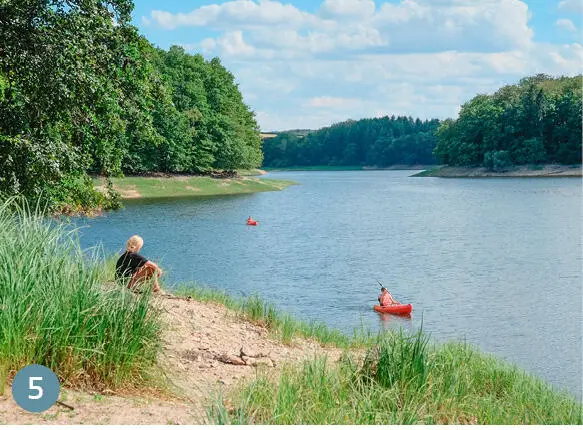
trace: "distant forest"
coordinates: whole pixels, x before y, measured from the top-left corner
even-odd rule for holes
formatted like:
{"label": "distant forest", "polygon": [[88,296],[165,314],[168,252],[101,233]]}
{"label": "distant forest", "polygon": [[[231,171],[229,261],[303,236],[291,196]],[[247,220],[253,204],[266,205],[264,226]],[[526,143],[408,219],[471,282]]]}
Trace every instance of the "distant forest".
{"label": "distant forest", "polygon": [[387,117],[343,122],[308,133],[295,131],[279,133],[275,138],[264,139],[264,167],[278,167],[326,165],[335,166],[371,166],[384,167],[397,164],[447,164],[461,166],[485,166],[492,170],[501,170],[512,165],[549,163],[580,164],[582,152],[582,76],[553,78],[543,74],[523,79],[516,85],[505,86],[492,95],[478,95],[463,105],[457,119],[423,121],[409,117]]}
{"label": "distant forest", "polygon": [[273,167],[322,165],[338,166],[351,166],[360,165],[384,167],[396,164],[433,164],[438,163],[432,152],[436,144],[435,133],[440,124],[438,120],[423,121],[409,117],[393,117],[366,119],[356,121],[350,120],[311,132],[303,137],[295,132],[283,132],[273,138],[265,139],[263,144],[264,166]]}

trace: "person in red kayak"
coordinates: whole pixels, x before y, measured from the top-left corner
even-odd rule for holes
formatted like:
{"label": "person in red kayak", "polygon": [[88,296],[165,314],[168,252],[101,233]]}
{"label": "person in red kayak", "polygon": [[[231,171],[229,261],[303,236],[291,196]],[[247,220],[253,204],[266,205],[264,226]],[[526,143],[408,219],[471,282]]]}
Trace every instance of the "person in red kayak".
{"label": "person in red kayak", "polygon": [[396,300],[395,300],[385,287],[381,287],[381,294],[379,295],[378,300],[380,304],[380,306],[389,306],[401,303]]}
{"label": "person in red kayak", "polygon": [[161,292],[158,282],[158,278],[162,275],[162,270],[154,263],[138,253],[143,246],[144,242],[140,236],[135,235],[128,240],[126,246],[126,250],[119,258],[116,264],[116,279],[120,280],[125,283],[127,282],[127,288],[133,290],[139,284],[149,279],[154,279],[153,292]]}

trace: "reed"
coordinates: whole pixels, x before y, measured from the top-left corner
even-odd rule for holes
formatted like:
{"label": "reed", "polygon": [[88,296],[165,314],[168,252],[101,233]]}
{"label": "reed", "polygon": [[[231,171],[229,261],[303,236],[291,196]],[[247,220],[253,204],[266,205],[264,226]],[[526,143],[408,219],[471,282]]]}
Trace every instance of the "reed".
{"label": "reed", "polygon": [[490,356],[485,355],[465,344],[432,345],[422,333],[407,335],[402,332],[388,332],[366,351],[364,360],[360,360],[347,351],[339,363],[330,363],[325,356],[307,360],[300,366],[285,366],[279,376],[260,375],[253,381],[244,383],[226,396],[227,402],[220,396],[209,410],[210,422],[225,424],[498,424],[582,424],[582,405],[565,393],[559,393],[540,380]]}
{"label": "reed", "polygon": [[94,250],[88,255],[80,247],[76,232],[68,230],[61,224],[47,219],[40,208],[31,208],[24,201],[8,200],[0,205],[0,368],[12,373],[31,363],[44,365],[52,369],[64,383],[90,385],[96,388],[111,388],[126,384],[138,385],[147,378],[155,362],[160,345],[161,321],[157,310],[151,306],[149,292],[136,296],[115,284],[105,289],[108,274],[99,249]]}

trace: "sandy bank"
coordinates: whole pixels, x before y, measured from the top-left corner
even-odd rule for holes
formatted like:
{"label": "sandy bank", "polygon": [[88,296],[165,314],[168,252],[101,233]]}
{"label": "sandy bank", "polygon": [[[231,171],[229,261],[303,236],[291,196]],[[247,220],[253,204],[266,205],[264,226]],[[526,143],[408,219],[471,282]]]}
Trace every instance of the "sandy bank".
{"label": "sandy bank", "polygon": [[[63,389],[59,400],[75,408],[71,411],[63,406],[54,406],[42,414],[25,413],[12,399],[10,387],[6,387],[4,395],[0,397],[0,424],[202,424],[207,422],[207,409],[218,390],[227,391],[246,378],[254,378],[257,372],[278,372],[285,363],[291,363],[320,354],[327,354],[332,360],[337,360],[341,353],[339,349],[322,347],[314,342],[301,339],[295,340],[292,345],[284,345],[272,339],[265,328],[245,321],[224,306],[168,296],[158,298],[156,305],[162,306],[165,324],[164,347],[158,361],[168,386],[168,393],[149,392],[127,393],[95,393]],[[242,348],[245,354],[250,354],[255,357],[240,356]],[[224,361],[236,362],[240,364],[229,364]]]}
{"label": "sandy bank", "polygon": [[[289,181],[258,178],[261,171],[250,171],[248,176],[239,175],[228,178],[215,178],[207,176],[169,175],[147,176],[130,176],[112,179],[114,189],[120,194],[122,199],[187,197],[229,195],[271,191],[279,191],[295,183]],[[105,192],[105,178],[96,178],[94,182],[97,190]]]}
{"label": "sandy bank", "polygon": [[495,172],[489,171],[484,167],[460,167],[446,166],[422,172],[412,176],[431,177],[470,178],[501,177],[583,177],[581,166],[547,165],[534,167],[526,166],[517,166],[509,169],[503,172]]}

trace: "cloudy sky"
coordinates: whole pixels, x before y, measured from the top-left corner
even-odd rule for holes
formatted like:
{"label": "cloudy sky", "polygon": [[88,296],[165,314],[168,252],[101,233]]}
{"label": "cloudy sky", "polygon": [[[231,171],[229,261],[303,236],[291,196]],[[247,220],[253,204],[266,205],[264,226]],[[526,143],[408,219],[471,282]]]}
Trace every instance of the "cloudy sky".
{"label": "cloudy sky", "polygon": [[490,92],[504,84],[517,82],[521,77],[541,72],[553,75],[575,75],[583,70],[583,0],[284,0],[280,1],[264,0],[135,0],[134,23],[151,42],[163,48],[176,44],[184,46],[191,53],[201,53],[206,57],[218,56],[235,75],[246,102],[254,110],[263,131],[322,127],[338,121],[396,114],[425,118],[455,117],[461,104],[480,92]]}

